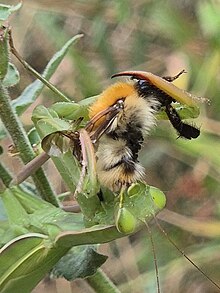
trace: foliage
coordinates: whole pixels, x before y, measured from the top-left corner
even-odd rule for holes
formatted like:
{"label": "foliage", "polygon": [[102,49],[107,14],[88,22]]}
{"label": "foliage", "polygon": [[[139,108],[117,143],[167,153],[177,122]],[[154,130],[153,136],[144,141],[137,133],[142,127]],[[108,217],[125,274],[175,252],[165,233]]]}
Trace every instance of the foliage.
{"label": "foliage", "polygon": [[[179,81],[179,86],[187,89],[197,95],[209,98],[211,104],[201,103],[201,114],[196,123],[201,129],[202,136],[192,143],[184,140],[176,139],[176,134],[170,130],[165,121],[159,121],[159,125],[149,138],[141,156],[147,171],[147,182],[164,190],[168,196],[168,207],[182,215],[203,218],[205,223],[219,217],[219,149],[219,110],[220,104],[218,95],[220,91],[219,74],[220,55],[219,32],[219,3],[215,1],[142,1],[138,3],[134,1],[73,1],[37,1],[34,5],[24,3],[22,8],[11,21],[13,32],[24,45],[20,45],[21,54],[37,69],[42,72],[51,56],[57,51],[62,51],[63,44],[74,35],[83,32],[85,36],[69,53],[66,59],[62,61],[52,80],[70,101],[54,103],[61,100],[46,88],[41,92],[43,84],[38,81],[33,83],[41,87],[35,96],[31,93],[28,101],[25,89],[30,78],[17,63],[21,78],[19,85],[17,69],[12,69],[13,78],[5,76],[3,82],[6,87],[12,86],[11,93],[17,103],[17,97],[23,94],[25,103],[15,108],[21,110],[25,128],[28,132],[34,125],[25,118],[32,115],[27,107],[37,98],[42,100],[47,109],[38,107],[34,112],[42,110],[42,118],[37,120],[40,128],[47,121],[48,134],[54,131],[66,130],[69,126],[68,120],[87,115],[87,105],[91,102],[90,98],[78,103],[81,98],[97,95],[109,82],[109,76],[118,71],[132,68],[149,71],[159,75],[173,75],[184,68],[188,71]],[[107,262],[108,270],[123,292],[156,292],[155,285],[154,267],[150,268],[151,251],[149,241],[142,230],[130,238],[132,242],[126,245],[118,241],[112,253],[114,259]],[[156,244],[157,257],[161,266],[161,281],[164,291],[181,292],[183,286],[185,292],[192,292],[196,286],[203,292],[209,292],[214,290],[185,264],[185,260],[177,260],[177,254],[153,227],[153,234]],[[216,280],[220,279],[218,259],[219,242],[217,228],[213,230],[212,239],[204,238],[198,228],[196,236],[187,233],[174,227],[169,227],[169,233],[181,247],[185,247],[192,258],[203,265],[205,270]],[[74,191],[79,173],[71,153],[68,152],[53,160],[69,190]],[[18,238],[17,243],[26,242],[44,252],[44,234],[29,236],[23,239]],[[30,231],[25,227],[16,226],[2,237],[5,243],[24,232],[36,233],[35,229]],[[2,138],[1,157],[13,171],[13,165],[6,159],[6,131],[0,126],[0,137]],[[20,4],[1,9],[0,18],[6,19]],[[0,205],[1,222],[0,232],[7,231],[8,227],[2,205]],[[127,260],[126,269],[116,270],[116,260],[120,267]],[[190,230],[191,226],[186,220],[181,227],[185,230]],[[195,117],[196,113],[191,114],[183,112],[183,117]],[[130,263],[135,252],[137,256],[137,263]],[[35,136],[35,143],[39,142],[39,137]],[[58,188],[58,193],[66,190]],[[53,180],[52,171],[49,178]],[[134,250],[129,251],[130,244]],[[119,251],[120,256],[114,258]],[[21,24],[22,29],[15,24]],[[73,175],[72,169],[77,170]],[[160,118],[164,118],[162,112]],[[123,216],[124,210],[120,210]]]}

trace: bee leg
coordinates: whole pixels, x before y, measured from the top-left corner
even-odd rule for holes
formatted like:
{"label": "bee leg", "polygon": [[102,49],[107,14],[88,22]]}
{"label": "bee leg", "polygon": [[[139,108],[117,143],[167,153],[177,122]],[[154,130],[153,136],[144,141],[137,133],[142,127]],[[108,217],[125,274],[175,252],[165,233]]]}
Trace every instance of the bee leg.
{"label": "bee leg", "polygon": [[172,77],[171,76],[167,76],[161,77],[167,81],[171,82],[175,80],[181,75],[184,73],[186,73],[186,72],[184,69],[181,71],[176,75]]}
{"label": "bee leg", "polygon": [[169,104],[167,104],[165,110],[167,115],[172,125],[177,131],[180,137],[183,137],[187,139],[197,138],[200,134],[200,130],[193,126],[183,122],[182,121],[176,110]]}

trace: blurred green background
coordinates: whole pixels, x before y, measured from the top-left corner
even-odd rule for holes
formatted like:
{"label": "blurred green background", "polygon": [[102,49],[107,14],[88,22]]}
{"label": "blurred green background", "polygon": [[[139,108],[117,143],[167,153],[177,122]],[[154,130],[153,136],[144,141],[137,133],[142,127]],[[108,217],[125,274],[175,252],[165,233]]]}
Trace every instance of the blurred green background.
{"label": "blurred green background", "polygon": [[[37,70],[41,72],[54,53],[72,36],[82,32],[84,36],[69,53],[51,80],[56,86],[75,101],[98,94],[107,86],[111,84],[110,76],[118,71],[131,69],[149,71],[158,75],[174,75],[185,68],[187,73],[178,80],[178,86],[186,89],[196,95],[208,98],[210,103],[201,103],[201,116],[194,122],[201,130],[201,136],[194,141],[177,139],[177,135],[169,123],[165,121],[159,121],[158,125],[146,142],[140,156],[141,161],[146,169],[146,181],[164,191],[167,196],[167,208],[184,216],[181,229],[161,221],[172,239],[210,276],[220,284],[219,221],[213,230],[212,237],[205,237],[208,227],[204,225],[219,220],[220,214],[220,143],[219,139],[220,131],[219,111],[220,105],[220,1],[179,0],[131,1],[127,0],[113,1],[29,0],[23,2],[23,7],[10,19],[16,48],[24,58]],[[133,236],[100,247],[100,251],[109,255],[109,259],[103,268],[123,292],[156,292],[155,276],[151,248],[147,231],[143,230]],[[219,292],[169,244],[166,238],[159,232],[157,227],[152,223],[152,229],[159,266],[161,287],[163,292]],[[81,279],[71,284],[63,280],[51,281],[47,279],[34,290],[35,293],[42,292],[93,292]],[[31,126],[31,112],[37,104],[51,105],[55,100],[52,93],[46,88],[40,98],[31,108],[22,115],[22,120],[28,130]],[[21,83],[10,91],[11,95],[15,99],[34,78],[13,58],[21,74]],[[58,193],[66,190],[55,169],[50,164],[50,178]],[[16,159],[3,154],[2,159],[15,173],[19,168]],[[204,223],[199,229],[195,224],[194,233],[188,232],[192,230],[192,218]],[[1,0],[1,3],[12,4],[17,2]],[[5,140],[5,150],[10,141]]]}

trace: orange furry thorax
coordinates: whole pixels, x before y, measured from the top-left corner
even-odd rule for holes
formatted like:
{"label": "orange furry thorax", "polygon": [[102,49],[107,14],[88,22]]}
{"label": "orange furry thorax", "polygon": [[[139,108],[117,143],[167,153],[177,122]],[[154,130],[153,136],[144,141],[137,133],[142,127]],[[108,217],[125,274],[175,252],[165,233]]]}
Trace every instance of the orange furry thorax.
{"label": "orange furry thorax", "polygon": [[[89,117],[90,119],[96,115],[98,113],[108,108],[113,105],[120,99],[125,98],[130,95],[134,93],[135,93],[135,89],[133,85],[128,83],[120,82],[117,83],[110,86],[100,94],[96,101],[92,104],[89,110]],[[100,119],[95,123],[96,127],[101,123],[102,123],[103,119]]]}

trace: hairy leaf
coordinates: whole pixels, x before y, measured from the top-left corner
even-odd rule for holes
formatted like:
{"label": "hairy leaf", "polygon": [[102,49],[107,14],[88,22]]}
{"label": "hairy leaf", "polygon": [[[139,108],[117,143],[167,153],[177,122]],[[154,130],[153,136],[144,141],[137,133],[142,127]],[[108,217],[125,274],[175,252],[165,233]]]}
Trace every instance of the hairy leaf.
{"label": "hairy leaf", "polygon": [[10,63],[9,62],[7,73],[3,81],[3,85],[6,87],[11,87],[17,84],[20,80],[20,76],[18,71],[14,64]]}
{"label": "hairy leaf", "polygon": [[22,5],[22,3],[21,2],[16,5],[8,5],[0,4],[0,21],[4,21],[14,12],[20,9]]}
{"label": "hairy leaf", "polygon": [[108,257],[104,255],[97,253],[94,245],[88,245],[84,246],[78,246],[73,248],[63,257],[60,260],[53,269],[51,273],[53,277],[60,278],[58,277],[63,277],[69,281],[72,281],[78,278],[84,278],[93,275],[102,264],[106,261]]}

